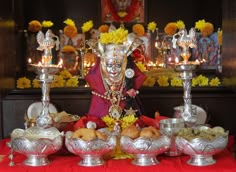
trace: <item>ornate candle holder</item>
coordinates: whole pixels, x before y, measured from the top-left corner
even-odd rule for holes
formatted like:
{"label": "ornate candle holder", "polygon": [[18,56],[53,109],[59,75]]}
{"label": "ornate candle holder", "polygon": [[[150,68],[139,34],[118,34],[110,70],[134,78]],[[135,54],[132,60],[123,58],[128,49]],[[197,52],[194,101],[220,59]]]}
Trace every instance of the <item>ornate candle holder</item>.
{"label": "ornate candle holder", "polygon": [[[37,35],[37,41],[40,46],[36,49],[43,51],[44,51],[42,57],[42,62],[41,62],[37,64],[31,64],[34,70],[37,75],[37,79],[39,80],[41,84],[42,96],[42,109],[41,113],[36,120],[36,125],[40,127],[47,128],[52,126],[53,122],[53,120],[49,113],[50,95],[49,97],[50,88],[50,84],[53,80],[54,79],[54,75],[59,71],[61,67],[60,63],[56,65],[51,64],[52,55],[51,50],[55,45],[57,45],[57,49],[59,44],[57,43],[58,39],[58,37],[53,34],[51,30],[48,30],[44,36],[43,32],[41,30]],[[54,39],[55,37],[57,40],[56,42]]]}
{"label": "ornate candle holder", "polygon": [[165,35],[160,35],[158,31],[158,28],[157,30],[157,34],[155,42],[155,47],[158,51],[158,55],[159,53],[162,57],[163,65],[162,67],[167,68],[167,59],[168,51],[170,51],[170,45],[168,41],[168,37]]}
{"label": "ornate candle holder", "polygon": [[173,36],[172,42],[173,44],[173,48],[176,48],[176,43],[181,49],[181,54],[180,54],[183,59],[184,60],[180,62],[175,64],[175,70],[179,72],[180,72],[180,76],[183,81],[183,87],[184,93],[183,97],[184,101],[184,109],[181,115],[181,117],[185,120],[186,124],[191,126],[195,124],[197,120],[196,114],[194,114],[192,110],[191,89],[192,80],[193,72],[196,68],[196,67],[199,63],[197,62],[189,61],[191,54],[189,50],[189,48],[196,48],[196,44],[195,31],[194,28],[190,29],[189,34],[188,34],[185,28],[181,30]]}

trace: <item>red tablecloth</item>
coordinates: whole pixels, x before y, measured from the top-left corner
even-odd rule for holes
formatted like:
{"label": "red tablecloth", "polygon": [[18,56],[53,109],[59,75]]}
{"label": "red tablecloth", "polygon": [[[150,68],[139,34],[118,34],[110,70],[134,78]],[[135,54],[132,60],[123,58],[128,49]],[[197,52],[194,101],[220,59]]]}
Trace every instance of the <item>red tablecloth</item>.
{"label": "red tablecloth", "polygon": [[158,165],[148,166],[138,166],[131,164],[132,159],[120,160],[110,160],[106,161],[105,165],[94,167],[83,167],[78,165],[79,160],[80,162],[80,157],[73,155],[52,155],[48,156],[51,163],[45,166],[37,167],[24,166],[23,162],[25,157],[17,153],[14,153],[15,157],[14,158],[15,166],[9,166],[9,161],[8,156],[11,150],[6,146],[6,142],[10,139],[7,139],[0,141],[0,155],[5,155],[0,164],[0,172],[145,172],[200,172],[198,171],[207,172],[236,172],[236,161],[233,156],[232,152],[227,149],[218,154],[214,156],[215,161],[216,159],[216,164],[208,166],[201,166],[203,167],[193,166],[189,165],[186,163],[190,156],[183,155],[183,156],[176,157],[156,156],[160,163]]}

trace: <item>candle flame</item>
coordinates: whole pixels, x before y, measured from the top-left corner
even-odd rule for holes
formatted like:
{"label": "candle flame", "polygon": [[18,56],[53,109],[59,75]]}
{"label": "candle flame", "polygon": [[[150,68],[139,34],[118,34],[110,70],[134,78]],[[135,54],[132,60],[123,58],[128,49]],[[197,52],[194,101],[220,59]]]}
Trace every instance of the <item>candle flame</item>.
{"label": "candle flame", "polygon": [[179,61],[178,57],[175,57],[175,63],[179,63]]}
{"label": "candle flame", "polygon": [[32,64],[32,59],[30,57],[28,60],[29,65],[31,62]]}
{"label": "candle flame", "polygon": [[63,60],[61,58],[57,66],[60,67],[64,66],[63,65]]}

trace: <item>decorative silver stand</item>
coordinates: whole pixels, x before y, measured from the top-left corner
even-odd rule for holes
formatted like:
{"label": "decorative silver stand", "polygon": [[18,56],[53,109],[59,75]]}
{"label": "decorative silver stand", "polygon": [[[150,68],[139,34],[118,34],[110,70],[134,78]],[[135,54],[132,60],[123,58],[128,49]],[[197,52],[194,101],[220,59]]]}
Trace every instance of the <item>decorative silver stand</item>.
{"label": "decorative silver stand", "polygon": [[195,113],[193,113],[192,107],[191,88],[193,71],[199,63],[195,62],[192,62],[188,61],[191,54],[189,51],[189,48],[195,48],[196,46],[195,31],[192,27],[192,30],[191,28],[188,35],[186,29],[181,30],[173,36],[172,42],[173,44],[173,48],[176,48],[176,43],[180,48],[181,46],[181,56],[183,59],[183,61],[176,64],[175,65],[175,70],[179,72],[180,72],[180,76],[183,81],[183,85],[184,95],[183,97],[184,101],[184,109],[182,113],[181,112],[181,116],[184,120],[186,124],[187,125],[191,126],[195,125],[196,121],[197,121],[197,117]]}
{"label": "decorative silver stand", "polygon": [[184,109],[181,115],[184,120],[188,126],[189,124],[190,126],[195,124],[197,119],[196,114],[193,113],[192,106],[191,88],[192,80],[192,71],[196,69],[196,65],[192,64],[179,64],[175,66],[175,70],[179,72],[180,72],[180,76],[183,81],[183,89],[184,93],[183,95],[184,105]]}
{"label": "decorative silver stand", "polygon": [[[169,49],[170,51],[170,48],[168,44],[168,41],[166,36],[160,35],[159,34],[158,29],[156,30],[157,34],[155,42],[155,47],[157,48],[158,52],[162,57],[163,61],[163,68],[167,68],[167,53]],[[160,39],[159,35],[160,36],[162,37]]]}
{"label": "decorative silver stand", "polygon": [[34,69],[36,74],[38,75],[37,78],[40,82],[41,83],[42,97],[42,109],[41,113],[36,120],[36,125],[43,128],[47,128],[52,126],[53,124],[53,120],[49,113],[50,95],[49,97],[50,89],[50,84],[53,80],[54,79],[54,75],[60,70],[61,66],[60,64],[56,65],[51,64],[52,55],[51,50],[55,45],[57,42],[55,42],[53,38],[57,38],[58,42],[58,37],[54,35],[51,31],[52,30],[48,30],[45,35],[45,38],[43,32],[39,31],[37,35],[37,41],[40,46],[36,49],[43,51],[44,51],[42,57],[42,63],[36,64],[31,64],[31,65]]}

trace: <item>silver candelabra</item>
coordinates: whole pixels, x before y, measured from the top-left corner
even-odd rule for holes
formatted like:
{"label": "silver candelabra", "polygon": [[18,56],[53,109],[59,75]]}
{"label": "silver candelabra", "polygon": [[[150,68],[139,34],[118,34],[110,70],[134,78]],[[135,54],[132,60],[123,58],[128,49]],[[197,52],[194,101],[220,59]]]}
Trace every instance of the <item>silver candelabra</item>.
{"label": "silver candelabra", "polygon": [[[35,73],[37,74],[37,78],[40,82],[41,83],[42,97],[42,110],[40,114],[37,118],[36,121],[36,125],[40,127],[47,128],[52,126],[53,124],[53,120],[49,113],[50,95],[49,97],[50,89],[50,84],[54,79],[54,75],[59,71],[61,67],[60,63],[56,65],[52,64],[51,65],[52,55],[51,50],[56,44],[57,48],[56,46],[57,49],[59,44],[58,41],[58,37],[53,34],[51,30],[48,30],[45,35],[44,35],[42,31],[38,31],[40,32],[37,34],[37,41],[40,46],[36,49],[43,51],[42,60],[42,61],[37,64],[31,64],[31,65],[34,69]],[[56,41],[53,39],[56,38]]]}
{"label": "silver candelabra", "polygon": [[181,114],[181,118],[182,117],[186,123],[186,124],[191,126],[195,124],[196,124],[197,118],[196,114],[194,112],[193,114],[192,103],[191,90],[192,82],[193,72],[198,64],[198,62],[193,62],[189,61],[191,54],[189,50],[189,48],[195,48],[196,46],[195,30],[193,29],[194,28],[190,29],[189,34],[188,34],[185,28],[181,30],[173,36],[172,42],[173,44],[173,48],[177,48],[176,47],[177,44],[181,49],[181,56],[184,60],[180,62],[175,64],[175,70],[179,72],[180,72],[180,76],[183,81],[183,89],[184,93],[183,97],[184,103],[184,108]]}

